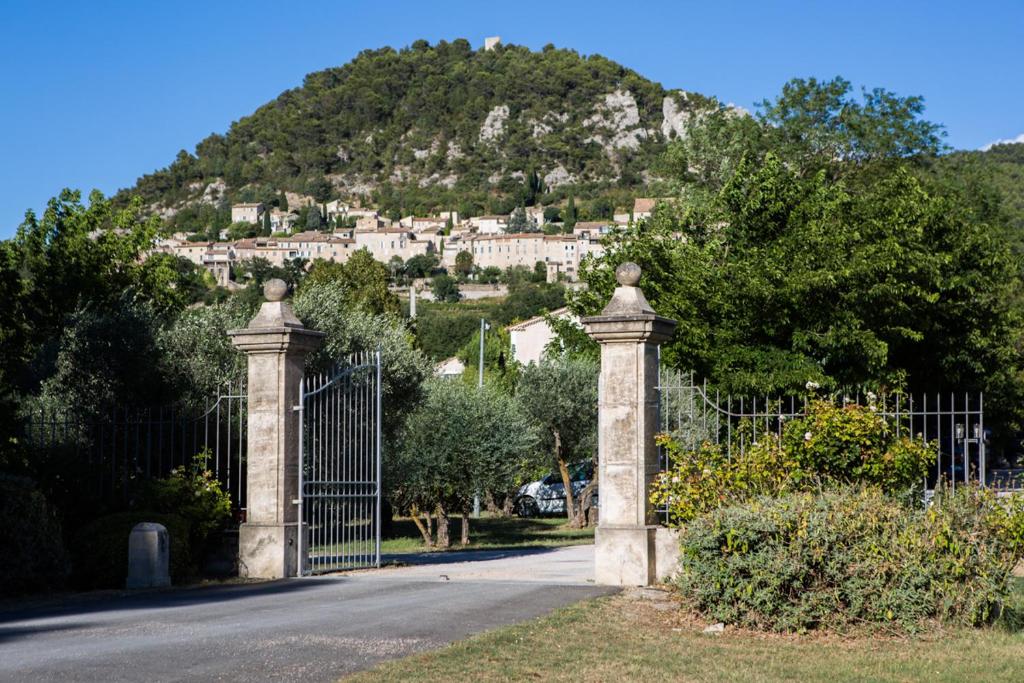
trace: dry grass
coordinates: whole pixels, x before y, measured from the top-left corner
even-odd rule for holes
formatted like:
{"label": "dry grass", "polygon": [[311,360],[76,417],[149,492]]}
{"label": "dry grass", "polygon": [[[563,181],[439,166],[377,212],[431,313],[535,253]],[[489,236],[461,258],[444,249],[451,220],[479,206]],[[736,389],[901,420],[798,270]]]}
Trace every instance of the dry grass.
{"label": "dry grass", "polygon": [[970,681],[1024,681],[1024,633],[1012,633],[1000,628],[944,630],[913,637],[888,637],[876,634],[851,637],[823,634],[807,636],[766,634],[728,629],[718,636],[702,634],[705,625],[672,602],[648,600],[629,593],[577,604],[537,620],[483,634],[440,650],[385,664],[345,680],[360,681],[500,681],[523,680],[570,681],[926,681],[930,683]]}

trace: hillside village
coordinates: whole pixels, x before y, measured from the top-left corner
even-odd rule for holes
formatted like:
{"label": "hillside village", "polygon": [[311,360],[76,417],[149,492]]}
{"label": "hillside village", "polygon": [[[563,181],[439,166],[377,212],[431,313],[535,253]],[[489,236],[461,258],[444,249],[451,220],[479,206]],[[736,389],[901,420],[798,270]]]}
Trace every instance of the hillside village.
{"label": "hillside village", "polygon": [[650,198],[636,198],[630,210],[619,209],[611,220],[576,222],[546,222],[544,206],[520,208],[508,215],[460,216],[455,210],[428,216],[407,216],[393,222],[374,208],[362,208],[337,199],[323,204],[321,220],[330,228],[314,230],[300,228],[298,213],[256,203],[239,203],[231,206],[232,226],[260,228],[264,235],[227,240],[229,230],[221,230],[222,241],[192,241],[191,236],[182,232],[159,238],[150,253],[167,253],[184,258],[210,272],[222,287],[237,285],[233,267],[257,257],[278,268],[298,259],[308,267],[316,259],[345,263],[355,251],[365,249],[382,264],[403,263],[418,256],[433,255],[442,269],[454,273],[459,253],[471,254],[472,273],[489,268],[505,269],[523,267],[533,269],[542,262],[548,282],[577,281],[581,262],[589,256],[596,257],[603,253],[602,236],[627,227],[630,222],[650,217],[656,201]]}

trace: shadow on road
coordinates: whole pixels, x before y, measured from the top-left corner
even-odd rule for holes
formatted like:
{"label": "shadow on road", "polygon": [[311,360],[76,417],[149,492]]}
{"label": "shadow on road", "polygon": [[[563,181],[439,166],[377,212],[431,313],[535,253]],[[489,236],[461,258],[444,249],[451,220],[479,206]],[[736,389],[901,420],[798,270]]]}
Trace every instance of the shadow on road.
{"label": "shadow on road", "polygon": [[12,632],[25,629],[4,629],[3,624],[28,620],[78,615],[116,610],[158,609],[212,604],[254,597],[295,593],[315,588],[317,583],[298,580],[278,580],[257,583],[185,587],[137,592],[119,591],[100,591],[47,597],[0,607],[0,642]]}
{"label": "shadow on road", "polygon": [[547,554],[563,548],[554,546],[536,546],[534,547],[519,547],[503,549],[460,550],[452,551],[411,553],[399,553],[382,555],[382,564],[415,565],[447,564],[496,560]]}

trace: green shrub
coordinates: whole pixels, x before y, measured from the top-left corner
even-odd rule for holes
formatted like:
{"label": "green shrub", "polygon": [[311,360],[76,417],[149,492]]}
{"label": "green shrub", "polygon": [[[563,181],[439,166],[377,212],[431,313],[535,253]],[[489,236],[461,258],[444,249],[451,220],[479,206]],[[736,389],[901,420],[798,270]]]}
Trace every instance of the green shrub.
{"label": "green shrub", "polygon": [[167,477],[148,481],[143,487],[137,506],[160,513],[178,515],[186,521],[190,530],[189,545],[193,555],[198,559],[205,550],[210,537],[226,527],[231,518],[231,502],[229,493],[223,490],[220,483],[206,466],[212,456],[207,450],[195,456],[191,465],[175,468]]}
{"label": "green shrub", "polygon": [[[920,487],[936,453],[935,445],[903,436],[898,437],[890,424],[870,406],[837,406],[827,401],[812,401],[805,415],[786,423],[781,439],[768,432],[742,449],[734,447],[729,458],[723,445],[704,443],[695,451],[687,450],[669,436],[661,435],[658,441],[669,457],[672,467],[654,480],[651,493],[652,504],[669,510],[670,523],[680,526],[700,514],[759,495],[778,495],[789,491],[816,490],[854,484],[873,485],[890,494],[904,494]],[[745,424],[735,431],[749,438]]]}
{"label": "green shrub", "polygon": [[162,525],[167,529],[170,543],[169,558],[171,579],[176,582],[186,579],[194,573],[189,544],[189,523],[180,516],[142,511],[127,511],[100,517],[78,530],[75,534],[71,544],[73,560],[73,581],[79,589],[124,588],[127,575],[129,534],[136,524],[143,522],[154,522]]}
{"label": "green shrub", "polygon": [[0,475],[0,595],[13,595],[27,592],[60,588],[68,577],[68,563],[62,539],[61,526],[53,509],[29,479]]}
{"label": "green shrub", "polygon": [[700,611],[715,621],[777,631],[798,631],[817,628],[841,629],[864,623],[885,625],[901,630],[915,630],[931,620],[960,625],[977,625],[993,621],[1008,593],[1010,574],[1023,549],[1013,538],[1024,528],[1021,503],[1006,504],[978,488],[960,487],[955,493],[941,492],[927,509],[908,506],[871,488],[839,490],[816,494],[807,492],[759,498],[737,505],[719,508],[688,523],[681,536],[681,568],[677,583],[679,590]]}

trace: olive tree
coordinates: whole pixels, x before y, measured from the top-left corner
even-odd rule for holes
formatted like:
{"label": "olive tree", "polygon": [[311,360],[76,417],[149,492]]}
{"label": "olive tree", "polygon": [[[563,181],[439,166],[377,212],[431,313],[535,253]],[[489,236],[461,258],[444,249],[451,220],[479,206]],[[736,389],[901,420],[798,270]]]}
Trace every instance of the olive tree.
{"label": "olive tree", "polygon": [[[396,483],[393,496],[399,507],[409,512],[428,546],[448,547],[450,543],[449,516],[457,511],[462,514],[462,544],[469,543],[468,519],[474,495],[506,490],[526,472],[532,472],[538,439],[537,427],[516,400],[493,386],[470,387],[463,383],[436,379],[427,383],[424,399],[408,418],[402,431],[396,455],[389,463]],[[437,531],[435,540],[419,518],[420,512],[436,513]]]}
{"label": "olive tree", "polygon": [[531,364],[522,371],[517,390],[517,398],[541,430],[544,445],[561,476],[566,495],[566,514],[576,527],[586,524],[593,491],[597,483],[596,475],[583,494],[579,506],[572,491],[569,464],[581,460],[596,458],[597,430],[597,389],[598,367],[592,360],[560,358],[544,360],[541,364]]}

